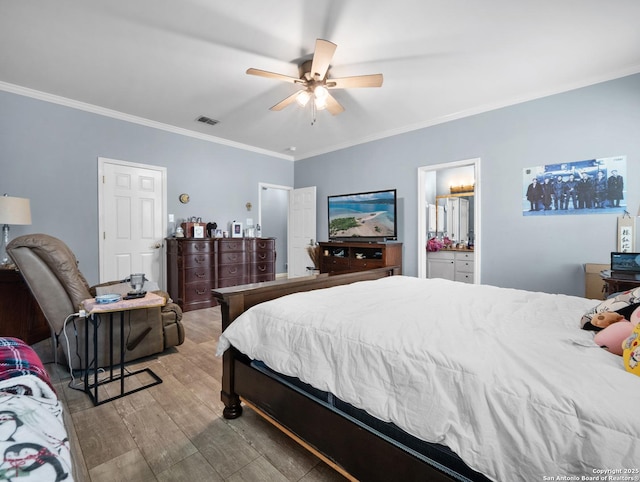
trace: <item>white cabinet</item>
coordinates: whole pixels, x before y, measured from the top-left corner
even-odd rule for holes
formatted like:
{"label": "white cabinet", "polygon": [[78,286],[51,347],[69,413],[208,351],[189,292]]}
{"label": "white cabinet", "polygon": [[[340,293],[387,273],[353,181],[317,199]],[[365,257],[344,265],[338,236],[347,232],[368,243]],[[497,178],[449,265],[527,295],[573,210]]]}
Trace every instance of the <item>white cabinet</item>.
{"label": "white cabinet", "polygon": [[454,264],[455,270],[454,280],[463,282],[472,283],[474,282],[474,270],[475,266],[474,259],[474,252],[461,251],[463,252],[455,252]]}
{"label": "white cabinet", "polygon": [[475,267],[474,260],[474,253],[470,251],[442,250],[435,252],[429,252],[427,255],[427,274],[429,278],[441,278],[470,283],[474,283],[474,271]]}
{"label": "white cabinet", "polygon": [[439,251],[435,252],[429,252],[427,256],[428,270],[428,278],[441,278],[453,280],[455,275],[455,265],[454,252],[450,251]]}

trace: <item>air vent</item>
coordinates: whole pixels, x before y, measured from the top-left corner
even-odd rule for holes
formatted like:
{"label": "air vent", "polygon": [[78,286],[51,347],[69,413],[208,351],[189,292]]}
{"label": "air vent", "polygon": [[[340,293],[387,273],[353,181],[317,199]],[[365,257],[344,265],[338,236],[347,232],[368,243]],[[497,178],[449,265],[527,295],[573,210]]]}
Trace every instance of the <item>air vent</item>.
{"label": "air vent", "polygon": [[200,122],[211,125],[215,125],[219,123],[219,121],[206,116],[202,116],[198,118],[197,121]]}

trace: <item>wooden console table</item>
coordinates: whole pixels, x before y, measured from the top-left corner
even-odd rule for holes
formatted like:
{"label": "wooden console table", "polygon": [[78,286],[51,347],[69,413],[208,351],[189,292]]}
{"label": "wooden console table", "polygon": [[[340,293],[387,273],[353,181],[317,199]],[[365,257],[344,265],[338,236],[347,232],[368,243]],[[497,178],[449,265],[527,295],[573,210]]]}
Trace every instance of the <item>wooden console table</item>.
{"label": "wooden console table", "polygon": [[402,268],[402,243],[397,242],[383,243],[371,243],[360,241],[347,241],[343,242],[320,242],[320,273],[341,274],[395,266]]}

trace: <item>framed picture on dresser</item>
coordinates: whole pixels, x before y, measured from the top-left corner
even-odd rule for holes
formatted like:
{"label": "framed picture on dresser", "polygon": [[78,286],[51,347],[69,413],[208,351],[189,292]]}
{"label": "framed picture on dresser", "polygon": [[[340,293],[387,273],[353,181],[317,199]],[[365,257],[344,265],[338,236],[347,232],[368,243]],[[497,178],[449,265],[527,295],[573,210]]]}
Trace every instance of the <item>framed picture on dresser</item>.
{"label": "framed picture on dresser", "polygon": [[242,227],[242,223],[238,222],[232,222],[231,225],[231,237],[234,238],[242,238],[243,236]]}

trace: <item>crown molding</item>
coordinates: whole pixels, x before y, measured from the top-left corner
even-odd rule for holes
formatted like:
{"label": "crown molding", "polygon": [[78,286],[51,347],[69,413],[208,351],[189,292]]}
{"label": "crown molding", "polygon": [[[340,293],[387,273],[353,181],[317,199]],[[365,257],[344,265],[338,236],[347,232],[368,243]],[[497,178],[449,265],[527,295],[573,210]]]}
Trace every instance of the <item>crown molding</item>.
{"label": "crown molding", "polygon": [[136,116],[90,104],[44,92],[0,81],[0,90],[23,96],[80,110],[87,112],[169,132],[176,134],[198,139],[260,154],[292,161],[294,160],[293,156],[283,154],[209,135]]}

